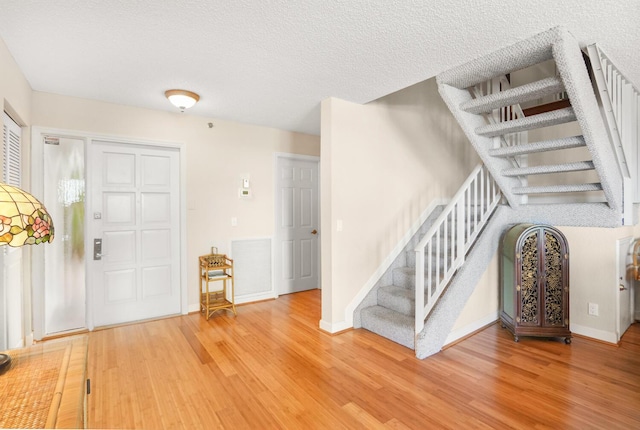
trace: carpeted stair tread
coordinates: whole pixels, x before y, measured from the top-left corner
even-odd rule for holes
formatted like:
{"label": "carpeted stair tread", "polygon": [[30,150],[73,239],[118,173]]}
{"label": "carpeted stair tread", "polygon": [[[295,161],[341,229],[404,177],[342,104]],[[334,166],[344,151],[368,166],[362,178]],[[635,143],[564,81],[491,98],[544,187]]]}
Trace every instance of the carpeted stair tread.
{"label": "carpeted stair tread", "polygon": [[361,313],[362,327],[368,330],[409,348],[414,350],[414,327],[415,323],[414,318],[381,306],[373,306],[362,309]]}
{"label": "carpeted stair tread", "polygon": [[475,132],[479,135],[487,137],[493,137],[506,134],[519,132],[571,122],[576,120],[576,116],[572,107],[565,108],[539,114],[523,118],[476,127]]}
{"label": "carpeted stair tread", "polygon": [[539,99],[551,94],[563,92],[564,87],[559,77],[553,76],[524,85],[474,99],[465,102],[460,105],[460,109],[475,114],[488,113],[495,109],[510,105],[519,104],[529,101]]}
{"label": "carpeted stair tread", "polygon": [[581,162],[576,162],[559,164],[523,167],[506,169],[502,171],[502,174],[506,176],[520,176],[544,174],[567,172],[575,172],[579,171],[592,170],[594,169],[594,165],[592,161],[583,161]]}
{"label": "carpeted stair tread", "polygon": [[[392,285],[390,286],[382,287],[378,289],[378,305],[412,317],[415,315],[415,291],[405,288]],[[427,294],[425,294],[425,303],[427,299]]]}
{"label": "carpeted stair tread", "polygon": [[489,155],[496,157],[508,157],[555,150],[568,149],[587,146],[584,139],[585,138],[581,135],[558,139],[548,140],[524,144],[524,145],[497,148],[489,150]]}
{"label": "carpeted stair tread", "polygon": [[603,186],[599,183],[588,183],[584,184],[557,185],[545,186],[517,187],[513,188],[512,192],[519,195],[530,194],[557,193],[579,192],[596,191],[601,191]]}

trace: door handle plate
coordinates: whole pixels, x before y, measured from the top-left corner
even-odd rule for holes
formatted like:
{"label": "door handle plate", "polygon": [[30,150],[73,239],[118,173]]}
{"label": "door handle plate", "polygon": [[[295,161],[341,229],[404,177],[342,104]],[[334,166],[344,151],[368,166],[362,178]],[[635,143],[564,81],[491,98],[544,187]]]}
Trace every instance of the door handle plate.
{"label": "door handle plate", "polygon": [[102,239],[100,238],[96,238],[98,239],[94,239],[93,256],[93,260],[101,260],[102,258]]}

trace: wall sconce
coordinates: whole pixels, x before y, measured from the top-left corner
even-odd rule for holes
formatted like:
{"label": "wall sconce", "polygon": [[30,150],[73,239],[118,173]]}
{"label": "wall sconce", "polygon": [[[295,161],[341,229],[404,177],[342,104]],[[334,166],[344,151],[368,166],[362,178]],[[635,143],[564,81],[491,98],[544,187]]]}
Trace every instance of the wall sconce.
{"label": "wall sconce", "polygon": [[199,100],[200,96],[193,92],[185,90],[175,89],[165,91],[165,95],[172,104],[177,107],[183,112],[187,109],[195,105]]}

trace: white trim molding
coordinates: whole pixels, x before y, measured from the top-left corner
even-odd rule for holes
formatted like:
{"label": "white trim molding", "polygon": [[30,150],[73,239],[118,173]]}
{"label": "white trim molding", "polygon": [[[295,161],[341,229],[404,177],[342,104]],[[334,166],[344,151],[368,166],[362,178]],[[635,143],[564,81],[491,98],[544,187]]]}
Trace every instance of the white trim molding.
{"label": "white trim molding", "polygon": [[617,340],[618,336],[615,332],[606,331],[593,328],[570,323],[570,331],[575,334],[591,338],[605,342],[613,344],[617,344]]}
{"label": "white trim molding", "polygon": [[457,329],[452,331],[448,336],[444,343],[444,347],[463,338],[493,323],[497,322],[498,318],[498,312],[494,311],[488,315],[478,320]]}

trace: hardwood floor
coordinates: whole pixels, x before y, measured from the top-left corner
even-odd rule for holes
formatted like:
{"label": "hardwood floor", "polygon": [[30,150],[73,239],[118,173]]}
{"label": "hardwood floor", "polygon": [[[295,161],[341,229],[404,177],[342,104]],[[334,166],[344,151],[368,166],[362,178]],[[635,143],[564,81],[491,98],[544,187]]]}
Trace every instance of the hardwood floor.
{"label": "hardwood floor", "polygon": [[524,338],[518,343],[496,324],[426,360],[416,360],[412,351],[359,328],[333,337],[319,330],[320,292],[316,290],[281,297],[277,300],[238,307],[238,316],[217,312],[208,322],[197,314],[96,331],[89,334],[89,374],[92,390],[89,399],[89,426],[93,428],[196,429],[202,428],[367,429],[493,428],[620,429],[640,428],[640,326],[634,323],[617,347],[577,337],[570,346],[554,340]]}

